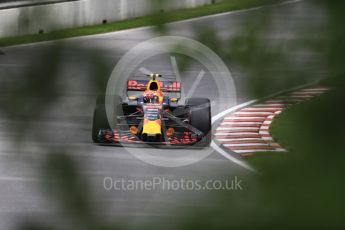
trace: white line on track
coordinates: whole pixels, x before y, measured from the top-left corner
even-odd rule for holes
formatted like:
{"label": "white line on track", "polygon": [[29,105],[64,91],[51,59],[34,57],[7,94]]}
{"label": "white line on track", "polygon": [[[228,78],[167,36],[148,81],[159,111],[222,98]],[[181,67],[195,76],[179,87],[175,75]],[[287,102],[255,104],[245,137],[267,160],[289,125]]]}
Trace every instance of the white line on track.
{"label": "white line on track", "polygon": [[262,138],[225,138],[221,139],[216,139],[221,142],[234,141],[262,141]]}
{"label": "white line on track", "polygon": [[220,127],[215,130],[259,130],[259,127],[230,127],[228,128]]}
{"label": "white line on track", "polygon": [[237,112],[234,114],[239,115],[269,115],[273,113],[271,112],[260,112],[255,111],[251,112]]}
{"label": "white line on track", "polygon": [[239,132],[235,133],[223,132],[225,133],[221,132],[217,132],[213,135],[218,136],[242,136],[251,135],[255,135],[259,133],[251,132]]}
{"label": "white line on track", "polygon": [[263,123],[259,122],[222,122],[220,126],[229,125],[260,125]]}
{"label": "white line on track", "polygon": [[226,147],[240,147],[255,146],[270,146],[266,143],[246,143],[244,144],[222,144]]}
{"label": "white line on track", "polygon": [[265,104],[259,104],[255,105],[255,108],[258,108],[263,109],[260,107],[267,107],[280,108],[284,106],[290,105],[292,103],[286,103],[288,102],[284,103],[278,103],[280,104],[276,103],[271,103],[269,102]]}
{"label": "white line on track", "polygon": [[263,108],[249,107],[250,108],[241,109],[245,112],[269,112],[277,110],[274,108]]}
{"label": "white line on track", "polygon": [[278,149],[274,150],[269,150],[263,149],[265,150],[254,149],[256,150],[236,150],[237,153],[249,153],[264,152],[275,152],[279,151],[284,152],[284,151],[279,149],[278,151]]}
{"label": "white line on track", "polygon": [[228,120],[254,120],[259,119],[263,119],[266,117],[226,117],[223,119]]}

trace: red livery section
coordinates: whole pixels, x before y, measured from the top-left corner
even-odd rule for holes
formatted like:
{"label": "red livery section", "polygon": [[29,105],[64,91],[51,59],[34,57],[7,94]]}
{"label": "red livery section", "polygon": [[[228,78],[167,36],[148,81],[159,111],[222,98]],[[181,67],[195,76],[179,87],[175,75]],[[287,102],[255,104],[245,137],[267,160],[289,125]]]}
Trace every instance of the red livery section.
{"label": "red livery section", "polygon": [[[110,143],[115,144],[120,143],[125,144],[138,143],[142,143],[144,142],[137,137],[137,136],[125,131],[112,130],[108,129],[109,130],[101,130],[100,136],[102,137],[102,143]],[[193,133],[191,132],[182,132],[180,133],[175,133],[173,136],[169,137],[169,142],[162,142],[159,144],[167,145],[165,144],[176,145],[190,145],[194,144],[198,142],[197,138],[193,137]]]}
{"label": "red livery section", "polygon": [[143,81],[133,80],[129,80],[127,85],[127,89],[130,90],[135,90],[142,91],[146,90],[146,84],[148,83],[140,83]]}
{"label": "red livery section", "polygon": [[[158,83],[160,83],[161,90],[167,92],[180,92],[181,90],[181,83],[176,81],[163,81]],[[127,89],[129,90],[144,91],[146,90],[147,85],[149,81],[145,80],[129,80],[127,85]]]}

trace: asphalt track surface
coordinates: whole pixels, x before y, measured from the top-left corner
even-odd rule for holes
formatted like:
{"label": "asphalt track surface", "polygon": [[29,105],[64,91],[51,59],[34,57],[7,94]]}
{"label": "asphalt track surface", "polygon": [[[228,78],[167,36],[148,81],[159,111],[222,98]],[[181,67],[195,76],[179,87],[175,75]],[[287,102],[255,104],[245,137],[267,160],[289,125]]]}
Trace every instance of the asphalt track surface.
{"label": "asphalt track surface", "polygon": [[[215,151],[205,159],[187,166],[175,168],[159,167],[148,164],[134,157],[125,148],[99,146],[92,143],[90,138],[92,115],[96,93],[84,81],[91,67],[81,59],[89,54],[82,53],[81,50],[95,50],[105,62],[106,73],[110,74],[116,63],[128,50],[141,42],[156,36],[150,28],[140,28],[106,34],[69,39],[57,42],[48,42],[4,48],[5,55],[0,55],[0,75],[2,80],[12,79],[21,82],[32,65],[40,62],[40,54],[58,45],[62,47],[60,71],[63,81],[61,88],[63,96],[55,106],[49,110],[48,115],[30,124],[33,130],[39,131],[48,141],[40,142],[33,137],[36,133],[28,133],[26,141],[18,146],[12,144],[16,137],[11,128],[16,124],[26,126],[25,121],[12,120],[0,115],[0,229],[13,229],[22,219],[34,218],[42,222],[54,222],[64,226],[63,215],[55,215],[60,212],[59,205],[51,201],[51,196],[42,188],[40,164],[48,152],[42,150],[42,146],[57,147],[67,146],[70,153],[77,164],[78,173],[86,177],[94,195],[95,211],[102,219],[120,223],[128,227],[139,226],[143,223],[167,219],[171,223],[191,207],[200,208],[212,206],[212,201],[205,199],[205,193],[198,191],[164,191],[160,190],[148,191],[105,191],[103,183],[104,177],[134,179],[151,179],[155,177],[165,177],[171,179],[225,179],[251,172],[223,157]],[[262,36],[275,42],[282,42],[302,36],[300,28],[307,22],[323,21],[323,13],[306,1],[272,7],[274,26],[270,32]],[[263,9],[252,10],[201,18],[169,24],[169,35],[195,38],[199,28],[211,27],[222,40],[239,35],[242,23],[245,19],[263,11]],[[253,99],[246,84],[246,71],[232,63],[227,63],[233,77],[237,91],[236,105]],[[170,57],[159,56],[142,63],[144,67],[155,72],[173,73]],[[205,96],[217,101],[219,93],[206,78],[203,78],[194,96]],[[191,67],[183,81],[185,88],[190,89],[201,69],[197,64]],[[313,73],[313,79],[305,79],[305,83],[323,78],[324,73],[316,63],[315,66],[305,66],[305,72]],[[311,54],[297,51],[287,51],[297,64],[309,59],[318,59]],[[230,107],[226,100],[220,100],[220,103],[215,103],[212,109],[213,116]],[[168,162],[170,156],[162,149]],[[49,75],[46,82],[49,84]],[[277,71],[277,77],[281,76]]]}

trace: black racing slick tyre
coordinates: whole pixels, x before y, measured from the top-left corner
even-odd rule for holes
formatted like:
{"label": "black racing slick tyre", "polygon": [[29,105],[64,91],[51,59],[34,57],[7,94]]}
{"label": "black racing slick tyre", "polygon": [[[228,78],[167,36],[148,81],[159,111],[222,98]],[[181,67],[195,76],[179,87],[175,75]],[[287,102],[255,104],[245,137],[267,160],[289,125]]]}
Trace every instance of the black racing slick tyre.
{"label": "black racing slick tyre", "polygon": [[94,112],[93,116],[92,135],[92,139],[94,143],[99,143],[98,135],[100,130],[103,129],[110,129],[110,125],[109,125],[106,113],[105,105],[103,104],[98,104],[95,109]]}
{"label": "black racing slick tyre", "polygon": [[[93,116],[92,133],[92,139],[94,143],[98,143],[100,142],[98,138],[98,136],[100,129],[111,129],[111,127],[108,121],[108,120],[106,112],[105,99],[105,95],[102,95],[98,96],[96,101],[96,105]],[[122,98],[119,96],[115,95],[114,98],[114,102],[116,106],[114,107],[115,111],[114,112],[115,114],[119,113],[118,109],[117,108],[120,103],[122,103]]]}
{"label": "black racing slick tyre", "polygon": [[186,100],[186,106],[190,108],[190,124],[197,129],[202,132],[203,132],[204,135],[198,143],[198,146],[205,147],[209,146],[211,142],[212,138],[211,114],[211,104],[209,99],[205,98],[191,98]]}

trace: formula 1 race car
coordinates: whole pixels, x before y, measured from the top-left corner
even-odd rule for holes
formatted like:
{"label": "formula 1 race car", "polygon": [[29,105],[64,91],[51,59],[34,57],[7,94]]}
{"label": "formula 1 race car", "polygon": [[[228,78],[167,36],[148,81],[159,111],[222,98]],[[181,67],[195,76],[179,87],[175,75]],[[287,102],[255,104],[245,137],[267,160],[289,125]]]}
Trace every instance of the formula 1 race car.
{"label": "formula 1 race car", "polygon": [[[138,143],[171,145],[190,145],[200,147],[205,147],[211,144],[211,109],[210,100],[205,98],[192,98],[186,99],[184,105],[180,105],[181,93],[181,83],[176,81],[160,81],[157,79],[163,77],[158,74],[149,74],[150,80],[128,80],[127,85],[126,96],[124,100],[119,96],[115,96],[115,111],[114,120],[110,121],[107,119],[104,95],[98,98],[94,112],[92,132],[92,138],[95,143],[108,144],[131,144]],[[109,122],[113,122],[111,126]]]}

